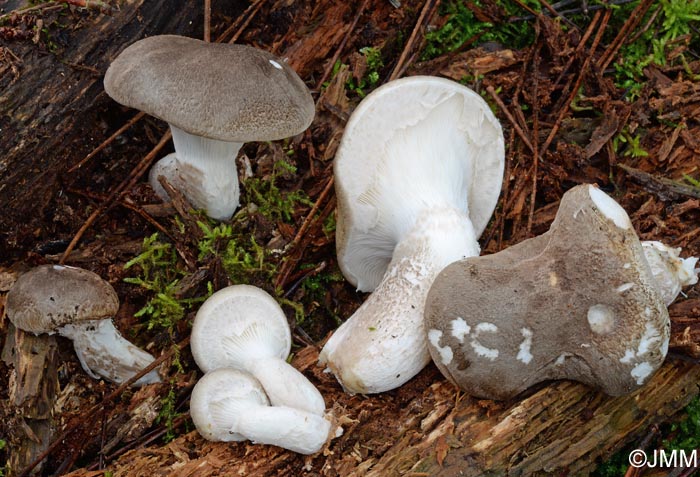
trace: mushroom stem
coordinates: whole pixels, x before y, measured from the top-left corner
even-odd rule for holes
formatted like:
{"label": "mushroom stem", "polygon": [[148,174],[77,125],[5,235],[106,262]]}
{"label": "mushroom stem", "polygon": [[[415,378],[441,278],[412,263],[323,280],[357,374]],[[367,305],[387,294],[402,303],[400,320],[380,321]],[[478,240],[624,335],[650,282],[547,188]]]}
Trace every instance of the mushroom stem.
{"label": "mushroom stem", "polygon": [[284,406],[299,409],[317,415],[322,415],[325,411],[325,404],[322,396],[315,386],[302,374],[287,362],[277,357],[270,357],[266,358],[257,358],[246,363],[244,369],[253,375],[260,382],[273,406]]}
{"label": "mushroom stem", "polygon": [[653,277],[657,288],[667,306],[671,304],[681,291],[683,287],[698,283],[698,274],[700,270],[696,268],[698,261],[698,257],[690,257],[684,259],[680,257],[681,248],[673,248],[656,241],[643,241],[642,245],[645,257],[650,266]]}
{"label": "mushroom stem", "polygon": [[319,451],[329,438],[331,427],[331,423],[326,419],[318,415],[290,407],[258,405],[244,410],[240,414],[230,430],[246,437],[254,443],[275,445],[302,454],[312,454]]}
{"label": "mushroom stem", "polygon": [[[92,377],[97,379],[101,377],[117,383],[126,381],[153,362],[154,357],[123,338],[110,319],[87,321],[65,325],[58,330],[59,334],[73,341],[75,351],[84,370]],[[136,387],[161,381],[157,371],[153,370],[135,382]]]}
{"label": "mushroom stem", "polygon": [[387,270],[380,284],[363,304],[330,338],[321,352],[319,359],[321,364],[327,364],[345,390],[352,393],[379,393],[398,387],[416,375],[430,360],[423,324],[423,312],[426,298],[431,285],[438,273],[448,264],[466,257],[477,256],[480,252],[475,231],[467,214],[454,208],[444,207],[421,212],[411,230],[397,245]]}
{"label": "mushroom stem", "polygon": [[164,157],[153,166],[149,174],[149,182],[156,193],[164,200],[169,200],[168,195],[158,180],[158,176],[164,176],[170,184],[183,193],[194,207],[204,209],[209,216],[217,220],[228,220],[233,214],[239,203],[239,185],[235,161],[237,154],[244,143],[221,141],[190,134],[170,123],[175,152]]}

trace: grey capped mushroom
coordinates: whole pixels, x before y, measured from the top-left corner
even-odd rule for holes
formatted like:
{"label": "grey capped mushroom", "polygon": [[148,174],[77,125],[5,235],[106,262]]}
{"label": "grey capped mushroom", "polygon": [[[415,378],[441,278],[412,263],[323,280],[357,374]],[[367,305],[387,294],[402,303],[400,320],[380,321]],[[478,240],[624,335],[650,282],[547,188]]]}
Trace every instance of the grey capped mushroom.
{"label": "grey capped mushroom", "polygon": [[338,203],[336,235],[338,263],[346,278],[360,290],[373,292],[358,310],[335,331],[322,350],[319,361],[330,369],[346,391],[354,393],[377,393],[396,388],[415,376],[430,360],[423,329],[423,306],[431,281],[444,266],[463,257],[479,255],[478,239],[493,212],[500,192],[504,162],[504,144],[501,127],[487,104],[478,94],[456,82],[436,77],[416,76],[390,82],[374,91],[361,102],[348,121],[333,165]]}
{"label": "grey capped mushroom", "polygon": [[314,117],[315,107],[308,88],[287,63],[267,52],[243,45],[210,43],[174,35],[161,35],[140,40],[126,48],[112,63],[107,71],[104,82],[106,92],[119,103],[138,109],[168,122],[172,131],[175,153],[160,160],[150,171],[150,184],[165,201],[169,198],[157,179],[163,176],[187,197],[194,207],[205,209],[210,217],[221,220],[229,219],[239,204],[239,188],[235,158],[244,142],[277,140],[298,134],[309,126]]}
{"label": "grey capped mushroom", "polygon": [[199,368],[206,372],[221,368],[234,368],[249,372],[261,383],[273,405],[296,408],[321,416],[325,410],[325,403],[320,393],[307,378],[286,361],[291,349],[291,335],[287,318],[277,302],[263,290],[254,286],[239,284],[219,290],[206,300],[197,312],[193,325],[190,344],[193,356]]}
{"label": "grey capped mushroom", "polygon": [[249,440],[255,443],[275,445],[302,454],[312,454],[318,452],[330,438],[339,436],[343,430],[337,427],[332,437],[331,432],[334,427],[328,419],[319,415],[291,407],[271,405],[261,384],[251,374],[232,368],[220,368],[206,373],[197,383],[192,392],[190,403],[190,414],[197,430],[206,440],[227,442]]}
{"label": "grey capped mushroom", "polygon": [[581,185],[563,195],[558,213],[548,232],[492,255],[468,258],[446,267],[434,281],[426,301],[425,327],[432,357],[442,373],[461,388],[475,396],[499,399],[510,398],[536,383],[551,379],[571,379],[599,388],[609,395],[619,395],[631,392],[643,385],[662,364],[668,350],[670,327],[669,315],[642,247],[624,209],[604,192],[591,185]]}
{"label": "grey capped mushroom", "polygon": [[[80,268],[56,265],[42,265],[31,270],[19,277],[7,294],[6,313],[11,322],[18,328],[34,334],[57,333],[72,340],[74,348],[84,370],[93,378],[101,377],[117,383],[126,381],[153,362],[153,356],[124,339],[114,325],[111,318],[117,313],[119,306],[118,297],[110,284],[94,273]],[[136,386],[160,382],[157,371],[153,370],[135,382]]]}

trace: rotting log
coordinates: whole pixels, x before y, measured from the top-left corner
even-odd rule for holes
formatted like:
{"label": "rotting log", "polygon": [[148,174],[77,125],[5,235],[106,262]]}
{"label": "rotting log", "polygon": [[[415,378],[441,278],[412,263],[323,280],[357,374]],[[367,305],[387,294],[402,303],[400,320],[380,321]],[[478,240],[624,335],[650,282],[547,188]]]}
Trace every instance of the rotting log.
{"label": "rotting log", "polygon": [[99,110],[109,99],[103,94],[102,77],[111,60],[125,47],[146,35],[161,33],[171,33],[198,36],[201,25],[201,10],[195,2],[183,0],[124,0],[119,2],[119,10],[111,15],[96,14],[82,22],[84,27],[66,32],[65,48],[54,54],[47,53],[28,41],[0,41],[0,46],[11,51],[16,60],[17,78],[10,74],[0,75],[0,201],[0,257],[9,258],[11,252],[27,246],[23,241],[35,239],[47,217],[52,217],[51,201],[61,190],[60,178],[72,164],[67,158],[76,158],[76,151],[85,155],[101,141],[93,139],[98,130]]}
{"label": "rotting log", "polygon": [[[320,388],[335,417],[343,424],[345,434],[331,442],[328,448],[314,456],[304,457],[274,447],[244,443],[215,443],[204,441],[194,430],[162,447],[144,447],[130,451],[105,467],[116,476],[148,475],[199,476],[234,475],[260,476],[285,475],[359,476],[385,477],[399,475],[426,476],[474,476],[587,475],[598,463],[624,444],[641,438],[651,426],[666,420],[685,406],[698,392],[700,367],[679,361],[668,361],[645,387],[630,395],[612,398],[572,381],[551,383],[523,399],[502,403],[477,400],[464,395],[442,378],[432,365],[399,390],[370,397],[350,396],[339,390],[332,377],[315,366],[316,349],[306,348],[297,355],[293,365],[305,371]],[[93,475],[86,469],[69,474],[75,477]]]}
{"label": "rotting log", "polygon": [[[9,381],[9,409],[4,410],[14,414],[6,417],[7,421],[6,426],[9,432],[10,459],[7,464],[10,470],[24,469],[45,451],[52,441],[55,429],[53,410],[59,387],[57,368],[57,343],[55,337],[45,335],[35,336],[17,329],[10,325],[1,357],[12,369]],[[37,466],[36,471],[40,470],[42,466]]]}

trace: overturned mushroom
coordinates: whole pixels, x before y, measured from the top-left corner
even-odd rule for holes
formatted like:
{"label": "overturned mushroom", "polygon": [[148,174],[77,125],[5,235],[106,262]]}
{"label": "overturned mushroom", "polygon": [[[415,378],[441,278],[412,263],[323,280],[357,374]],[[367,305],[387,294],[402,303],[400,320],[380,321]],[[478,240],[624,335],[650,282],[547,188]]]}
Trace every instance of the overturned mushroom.
{"label": "overturned mushroom", "polygon": [[319,451],[330,438],[332,424],[322,416],[298,409],[282,406],[271,406],[262,385],[251,374],[232,368],[219,368],[204,375],[195,386],[192,392],[190,403],[190,414],[199,433],[207,440],[224,442],[250,440],[254,443],[275,445],[302,454],[312,454]]}
{"label": "overturned mushroom", "polygon": [[277,140],[298,134],[309,126],[315,114],[314,102],[305,84],[286,63],[267,52],[243,45],[210,43],[174,35],[162,35],[143,39],[126,48],[111,64],[105,76],[104,84],[107,94],[120,103],[143,111],[169,123],[176,152],[160,160],[150,171],[150,184],[162,199],[169,198],[157,179],[162,175],[196,207],[205,209],[210,217],[221,220],[229,219],[239,204],[239,188],[235,158],[244,142]]}
{"label": "overturned mushroom", "polygon": [[[146,367],[154,360],[152,356],[123,338],[110,319],[117,313],[119,306],[118,298],[112,286],[93,272],[73,267],[54,265],[41,265],[20,276],[7,294],[6,314],[17,328],[36,334],[46,333],[50,334],[57,333],[72,340],[77,355],[84,370],[93,378],[101,377],[117,383],[126,381]],[[136,386],[160,382],[157,371],[153,370],[135,382]]]}
{"label": "overturned mushroom", "polygon": [[661,365],[667,353],[670,329],[669,316],[638,238],[624,209],[595,186],[584,185],[573,188],[563,196],[558,213],[549,231],[493,255],[465,259],[446,267],[435,280],[426,300],[425,327],[433,360],[446,377],[473,396],[501,399],[512,397],[535,383],[550,379],[571,379],[598,387],[611,396],[628,393],[643,385]]}
{"label": "overturned mushroom", "polygon": [[275,300],[263,290],[249,285],[234,285],[218,291],[208,298],[198,311],[193,324],[190,344],[193,356],[199,367],[206,372],[221,368],[231,367],[249,372],[261,383],[273,405],[293,407],[319,415],[323,414],[325,407],[324,399],[314,385],[301,373],[285,361],[291,351],[291,333],[285,314]]}
{"label": "overturned mushroom", "polygon": [[320,354],[320,362],[328,366],[346,391],[356,393],[378,393],[398,387],[416,375],[430,360],[422,326],[424,301],[432,280],[443,267],[456,260],[479,253],[478,237],[488,222],[500,192],[504,161],[504,144],[500,125],[488,106],[478,94],[455,82],[440,78],[416,76],[391,82],[375,90],[360,103],[347,124],[334,166],[338,210],[336,234],[338,262],[346,278],[361,291],[374,291],[365,302],[330,338]]}

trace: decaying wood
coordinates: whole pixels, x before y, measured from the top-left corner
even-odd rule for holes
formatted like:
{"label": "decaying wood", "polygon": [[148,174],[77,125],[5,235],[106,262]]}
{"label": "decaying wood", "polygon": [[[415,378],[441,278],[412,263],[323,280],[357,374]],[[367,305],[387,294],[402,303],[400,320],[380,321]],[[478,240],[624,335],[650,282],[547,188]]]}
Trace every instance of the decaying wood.
{"label": "decaying wood", "polygon": [[[443,379],[432,366],[402,388],[382,395],[365,397],[344,395],[332,377],[315,366],[318,350],[308,346],[297,355],[294,365],[307,373],[322,391],[332,413],[343,425],[345,433],[331,442],[328,448],[314,456],[304,457],[275,447],[245,443],[214,443],[203,440],[194,430],[163,447],[145,447],[128,452],[107,468],[117,476],[164,474],[175,476],[205,475],[209,476],[230,475],[263,476],[285,475],[362,476],[382,477],[400,475],[426,476],[545,475],[584,475],[596,466],[596,458],[607,455],[624,444],[643,435],[650,426],[668,419],[698,393],[700,367],[679,361],[668,361],[647,385],[632,395],[611,398],[582,385],[570,382],[552,383],[522,400],[504,403],[477,400],[464,395]],[[74,477],[96,475],[82,469],[70,474]]]}
{"label": "decaying wood", "polygon": [[11,470],[24,469],[46,450],[51,442],[55,431],[53,409],[58,391],[57,356],[57,343],[55,337],[45,335],[35,336],[10,326],[1,357],[11,368],[9,391],[10,404],[14,415],[5,417],[12,425],[6,427],[13,433],[9,437],[9,446],[13,449],[8,464]]}

